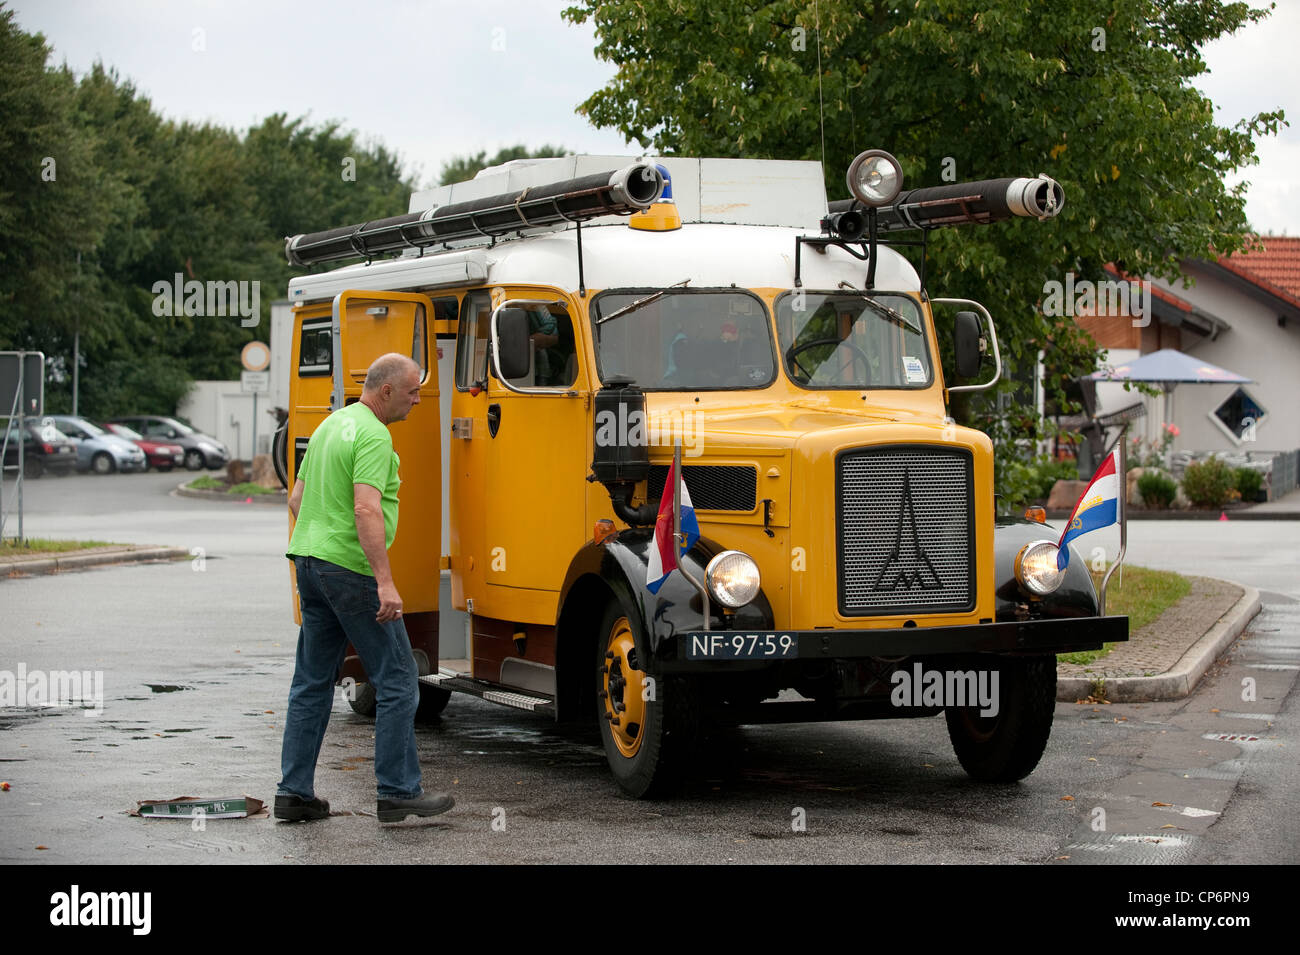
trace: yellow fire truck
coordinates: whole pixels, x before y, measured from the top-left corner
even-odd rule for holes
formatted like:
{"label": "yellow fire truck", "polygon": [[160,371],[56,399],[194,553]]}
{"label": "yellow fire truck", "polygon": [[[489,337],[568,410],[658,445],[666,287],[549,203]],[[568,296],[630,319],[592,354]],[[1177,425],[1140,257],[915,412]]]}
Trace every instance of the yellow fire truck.
{"label": "yellow fire truck", "polygon": [[[401,521],[390,557],[423,687],[425,712],[441,710],[454,690],[565,721],[597,720],[614,778],[630,796],[662,795],[678,780],[700,729],[709,724],[945,716],[958,761],[977,780],[1017,780],[1034,770],[1049,737],[1055,701],[1055,653],[1127,639],[1127,618],[1104,616],[1082,558],[1058,570],[1056,534],[1037,520],[995,518],[991,440],[946,416],[951,392],[989,387],[1002,370],[992,316],[978,303],[928,297],[922,277],[892,243],[936,227],[1026,216],[1050,221],[1064,201],[1059,184],[1045,177],[991,180],[904,191],[896,159],[868,149],[848,169],[852,199],[828,203],[819,162],[581,157],[507,163],[469,181],[414,194],[408,214],[287,239],[287,257],[297,266],[359,258],[364,261],[294,279],[290,407],[281,453],[293,478],[314,428],[332,411],[358,398],[369,362],[386,351],[410,354],[425,371],[421,406],[391,430],[401,462]],[[700,532],[665,579],[653,579],[661,549],[654,527],[665,499],[681,522],[690,506]],[[938,309],[954,309],[952,368],[966,385],[945,380],[935,321]],[[365,686],[359,661],[350,655],[339,678]]]}

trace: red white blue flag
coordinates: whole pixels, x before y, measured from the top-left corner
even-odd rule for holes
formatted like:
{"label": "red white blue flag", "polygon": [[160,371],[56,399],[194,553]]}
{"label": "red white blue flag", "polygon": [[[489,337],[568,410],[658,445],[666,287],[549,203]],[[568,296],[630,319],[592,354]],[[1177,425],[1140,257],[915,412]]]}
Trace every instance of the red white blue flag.
{"label": "red white blue flag", "polygon": [[1068,542],[1082,535],[1118,522],[1120,485],[1119,462],[1119,452],[1118,448],[1108,455],[1097,470],[1074,508],[1058,543],[1058,569],[1064,570],[1068,564],[1069,556]]}
{"label": "red white blue flag", "polygon": [[699,539],[699,526],[685,481],[681,480],[681,502],[680,529],[685,539],[680,549],[674,547],[674,522],[673,518],[674,498],[674,487],[677,480],[677,471],[675,462],[670,468],[665,482],[648,561],[646,587],[652,594],[656,594],[673,569],[677,568],[679,556],[686,553]]}

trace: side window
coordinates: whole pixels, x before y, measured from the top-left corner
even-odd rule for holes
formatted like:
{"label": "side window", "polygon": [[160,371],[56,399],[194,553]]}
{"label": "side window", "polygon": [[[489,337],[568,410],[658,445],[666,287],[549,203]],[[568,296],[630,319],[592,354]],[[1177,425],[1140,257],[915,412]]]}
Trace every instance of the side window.
{"label": "side window", "polygon": [[465,297],[461,306],[457,339],[456,368],[456,385],[459,390],[469,390],[472,386],[485,382],[489,341],[489,323],[491,312],[490,296],[485,292],[475,292]]}
{"label": "side window", "polygon": [[516,387],[567,387],[573,385],[577,377],[577,359],[573,323],[564,305],[559,303],[530,303],[524,306],[529,318],[530,340],[532,346],[531,367],[527,376],[510,381]]}
{"label": "side window", "polygon": [[300,345],[300,356],[298,372],[300,377],[329,377],[332,372],[332,339],[331,318],[307,320],[302,325]]}

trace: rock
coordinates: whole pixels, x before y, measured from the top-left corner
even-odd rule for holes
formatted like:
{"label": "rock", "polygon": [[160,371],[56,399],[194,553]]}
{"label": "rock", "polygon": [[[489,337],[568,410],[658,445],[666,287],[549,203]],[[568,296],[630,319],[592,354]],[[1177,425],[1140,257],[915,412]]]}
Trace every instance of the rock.
{"label": "rock", "polygon": [[1080,480],[1069,480],[1061,479],[1054,484],[1046,505],[1048,510],[1060,510],[1071,511],[1088,485],[1088,481]]}
{"label": "rock", "polygon": [[1185,510],[1190,508],[1190,502],[1184,493],[1182,485],[1179,483],[1172,505],[1172,509]]}
{"label": "rock", "polygon": [[1126,475],[1126,485],[1125,498],[1128,507],[1139,508],[1145,507],[1145,503],[1138,488],[1138,481],[1146,469],[1139,467],[1129,469]]}
{"label": "rock", "polygon": [[252,468],[251,481],[259,486],[277,490],[282,487],[269,454],[259,454],[252,460]]}
{"label": "rock", "polygon": [[229,463],[226,470],[226,478],[228,483],[232,486],[239,484],[246,483],[248,479],[247,472],[241,459],[232,459]]}

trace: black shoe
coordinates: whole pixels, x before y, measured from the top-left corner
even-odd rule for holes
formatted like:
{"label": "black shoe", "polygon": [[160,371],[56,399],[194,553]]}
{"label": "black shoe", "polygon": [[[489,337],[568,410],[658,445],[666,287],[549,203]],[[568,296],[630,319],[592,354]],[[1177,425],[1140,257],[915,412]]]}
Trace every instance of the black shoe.
{"label": "black shoe", "polygon": [[411,799],[378,799],[377,804],[377,815],[380,822],[399,822],[413,815],[423,817],[438,815],[452,808],[455,803],[450,795],[443,793],[426,793]]}
{"label": "black shoe", "polygon": [[287,821],[307,821],[325,818],[329,816],[329,805],[327,801],[318,797],[305,801],[301,796],[289,794],[276,794],[273,813],[275,818]]}

